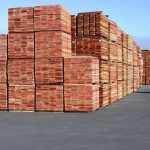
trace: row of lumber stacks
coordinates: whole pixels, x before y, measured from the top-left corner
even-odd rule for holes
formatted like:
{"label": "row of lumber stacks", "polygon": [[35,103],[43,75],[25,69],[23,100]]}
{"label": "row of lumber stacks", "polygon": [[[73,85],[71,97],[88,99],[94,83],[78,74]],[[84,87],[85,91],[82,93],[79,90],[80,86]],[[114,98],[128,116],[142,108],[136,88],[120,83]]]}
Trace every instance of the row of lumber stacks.
{"label": "row of lumber stacks", "polygon": [[65,102],[64,100],[65,111],[71,112],[69,111],[84,112],[93,111],[97,109],[99,109],[99,60],[96,58],[89,56],[73,56],[71,57],[65,57],[64,62],[64,96]]}
{"label": "row of lumber stacks", "polygon": [[24,8],[19,8],[9,9],[9,24],[8,47],[8,66],[9,100],[9,110],[22,111],[20,110],[29,111],[63,111],[63,71],[63,56],[71,56],[71,19],[70,12],[63,7],[58,5],[52,6],[43,6]]}
{"label": "row of lumber stacks", "polygon": [[33,8],[29,7],[27,8],[15,8],[9,9],[8,19],[9,23],[8,46],[8,86],[9,84],[8,91],[8,102],[9,100],[8,109],[11,111],[34,111],[35,91],[34,64],[34,56],[35,58],[34,47],[35,47],[34,42],[35,35],[34,34],[34,12]]}
{"label": "row of lumber stacks", "polygon": [[[76,41],[72,43],[76,43],[76,46],[75,55],[80,56],[94,56],[99,58],[100,66],[99,64],[100,78],[100,107],[116,101],[116,100],[121,98],[133,92],[134,90],[134,83],[135,81],[135,88],[138,88],[140,86],[136,86],[140,77],[140,72],[136,72],[139,76],[139,78],[134,80],[134,59],[133,40],[131,36],[127,34],[118,27],[116,23],[110,20],[101,12],[85,12],[83,13],[78,13],[76,20],[76,25],[74,27],[75,20],[74,22],[75,16],[73,16],[73,21],[72,32],[76,28],[76,33],[74,33]],[[136,68],[139,69],[139,64]],[[136,44],[135,42],[135,46],[137,46]],[[142,75],[142,68],[141,73]],[[138,59],[139,62],[139,56]]]}
{"label": "row of lumber stacks", "polygon": [[144,50],[142,51],[143,61],[144,61],[143,64],[144,68],[143,66],[143,82],[142,83],[146,85],[150,85],[150,51],[148,50]]}
{"label": "row of lumber stacks", "polygon": [[8,101],[7,100],[7,95],[8,91],[7,93],[8,88],[7,75],[7,62],[8,64],[7,59],[7,35],[5,34],[1,34],[0,37],[0,110],[2,111],[6,111],[8,109],[7,106]]}
{"label": "row of lumber stacks", "polygon": [[71,19],[70,12],[62,6],[56,6],[58,5],[54,6],[39,6],[34,8],[34,16],[35,24],[34,22],[35,36],[35,73],[36,95],[36,111],[63,111],[64,109],[64,85],[63,87],[64,79],[64,59],[63,57],[67,56],[71,56]]}
{"label": "row of lumber stacks", "polygon": [[99,79],[100,77],[99,85],[100,83],[99,92],[99,101],[100,107],[105,106],[109,104],[109,65],[108,58],[109,60],[108,43],[108,37],[109,35],[108,30],[108,26],[109,20],[108,22],[108,17],[106,16],[100,11],[101,12],[95,12],[79,13],[77,16],[77,28],[76,47],[76,55],[79,56],[93,56],[98,58],[99,60]]}
{"label": "row of lumber stacks", "polygon": [[[108,16],[105,16],[101,11],[95,12],[80,13],[76,16],[71,16],[69,11],[62,6],[58,5],[52,6],[44,6],[21,8],[13,8],[9,9],[9,35],[0,35],[0,90],[0,110],[21,111],[85,111],[83,112],[94,111],[100,107],[105,106],[131,93],[141,86],[143,67],[142,54],[140,48],[134,43],[132,38],[120,29],[115,22],[108,20]],[[150,55],[145,55],[145,66],[149,67],[149,60]],[[148,77],[149,73],[147,70],[145,77]],[[147,78],[146,83],[150,82]]]}

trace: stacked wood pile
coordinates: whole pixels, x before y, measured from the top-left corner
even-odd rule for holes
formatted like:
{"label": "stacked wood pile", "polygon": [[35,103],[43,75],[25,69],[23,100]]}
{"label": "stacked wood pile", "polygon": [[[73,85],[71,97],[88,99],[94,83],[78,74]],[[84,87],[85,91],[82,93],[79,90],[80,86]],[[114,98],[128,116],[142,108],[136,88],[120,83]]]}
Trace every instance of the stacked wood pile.
{"label": "stacked wood pile", "polygon": [[150,85],[150,51],[148,50],[144,50],[142,51],[143,63],[143,79],[142,84],[145,85]]}
{"label": "stacked wood pile", "polygon": [[[110,104],[137,90],[143,83],[150,83],[150,78],[148,78],[150,73],[149,69],[149,52],[145,51],[142,54],[141,50],[134,41],[132,37],[126,33],[118,26],[116,22],[109,20],[108,16],[104,15],[102,11],[77,13],[78,15],[71,16],[71,14],[65,7],[58,5],[51,5],[49,6],[44,6],[21,8],[13,8],[9,9],[9,20],[8,35],[0,35],[0,110],[19,111],[52,111],[85,112],[94,111],[102,107]],[[145,67],[143,70],[143,57]],[[143,75],[146,79],[144,81]]]}

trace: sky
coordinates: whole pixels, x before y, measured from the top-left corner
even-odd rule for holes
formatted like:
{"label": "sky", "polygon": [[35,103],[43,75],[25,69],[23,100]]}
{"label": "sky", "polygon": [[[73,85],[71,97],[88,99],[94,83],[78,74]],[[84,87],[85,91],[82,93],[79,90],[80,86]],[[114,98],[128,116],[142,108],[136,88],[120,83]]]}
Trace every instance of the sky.
{"label": "sky", "polygon": [[75,15],[80,12],[99,11],[103,11],[105,15],[109,15],[109,18],[117,23],[124,31],[132,36],[140,47],[143,49],[150,49],[150,0],[10,0],[1,0],[0,3],[0,34],[9,32],[8,31],[8,8],[23,7],[35,6],[46,5],[52,5],[59,4],[63,5],[71,11],[71,13]]}

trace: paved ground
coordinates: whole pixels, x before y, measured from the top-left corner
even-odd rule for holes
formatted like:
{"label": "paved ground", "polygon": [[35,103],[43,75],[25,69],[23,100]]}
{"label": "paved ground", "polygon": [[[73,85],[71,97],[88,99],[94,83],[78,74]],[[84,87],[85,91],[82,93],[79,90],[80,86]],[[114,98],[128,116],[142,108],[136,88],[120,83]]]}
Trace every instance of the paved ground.
{"label": "paved ground", "polygon": [[136,93],[132,94],[128,96],[122,100],[102,109],[97,111],[93,113],[30,113],[0,112],[0,150],[150,150],[150,86],[144,86]]}

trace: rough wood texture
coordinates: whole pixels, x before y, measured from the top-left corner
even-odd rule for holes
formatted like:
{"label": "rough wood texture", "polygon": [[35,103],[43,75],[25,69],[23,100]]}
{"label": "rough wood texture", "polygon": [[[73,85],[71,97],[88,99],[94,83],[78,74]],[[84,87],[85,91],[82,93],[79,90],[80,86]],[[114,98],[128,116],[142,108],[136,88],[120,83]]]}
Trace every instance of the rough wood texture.
{"label": "rough wood texture", "polygon": [[7,60],[7,35],[5,34],[0,34],[0,60]]}
{"label": "rough wood texture", "polygon": [[71,84],[73,85],[64,85],[64,91],[65,107],[65,111],[70,111],[83,112],[94,111],[99,108],[99,85],[85,85],[87,84],[81,85],[75,85]]}
{"label": "rough wood texture", "polygon": [[58,57],[71,56],[71,35],[60,31],[46,31],[42,32],[36,32],[35,35],[35,57],[38,58],[43,58]]}
{"label": "rough wood texture", "polygon": [[67,84],[90,84],[99,83],[99,60],[97,58],[80,56],[74,56],[70,57],[64,58],[64,83]]}
{"label": "rough wood texture", "polygon": [[35,94],[34,90],[35,92],[35,86],[33,85],[25,85],[27,86],[21,85],[16,85],[12,86],[9,86],[9,110],[12,111],[34,111],[34,99],[35,95],[33,94]]}
{"label": "rough wood texture", "polygon": [[13,60],[8,60],[8,83],[11,85],[30,85],[34,84],[34,60],[32,59],[11,59]]}
{"label": "rough wood texture", "polygon": [[63,81],[63,58],[61,57],[54,57],[52,58],[36,59],[35,62],[35,76],[36,84],[54,84],[61,83],[62,85]]}
{"label": "rough wood texture", "polygon": [[63,111],[63,86],[61,85],[39,85],[37,86],[36,87],[36,110],[39,111]]}
{"label": "rough wood texture", "polygon": [[0,84],[0,111],[6,111],[7,109],[7,85],[5,84]]}
{"label": "rough wood texture", "polygon": [[8,36],[8,55],[9,59],[16,58],[34,58],[34,33],[10,33]]}
{"label": "rough wood texture", "polygon": [[71,32],[71,15],[69,11],[67,9],[60,5],[50,5],[48,6],[40,6],[34,7],[34,27],[35,31],[49,31],[47,30],[56,31],[62,31],[70,34]]}
{"label": "rough wood texture", "polygon": [[34,30],[34,23],[33,12],[33,8],[31,7],[27,7],[25,8],[12,8],[8,10],[8,27],[9,33],[17,33],[24,32],[22,33],[27,32],[33,32]]}

